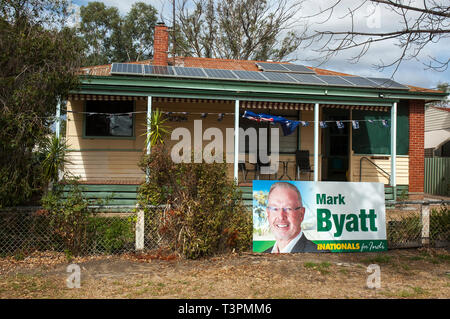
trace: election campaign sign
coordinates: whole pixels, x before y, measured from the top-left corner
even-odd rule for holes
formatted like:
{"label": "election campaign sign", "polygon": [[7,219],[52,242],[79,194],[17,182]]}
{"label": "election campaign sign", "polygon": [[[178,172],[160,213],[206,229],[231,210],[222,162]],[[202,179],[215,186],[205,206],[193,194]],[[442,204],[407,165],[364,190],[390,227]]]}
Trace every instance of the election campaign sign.
{"label": "election campaign sign", "polygon": [[287,181],[286,181],[253,180],[253,252],[279,253],[302,252],[364,252],[387,251],[384,186],[382,183]]}

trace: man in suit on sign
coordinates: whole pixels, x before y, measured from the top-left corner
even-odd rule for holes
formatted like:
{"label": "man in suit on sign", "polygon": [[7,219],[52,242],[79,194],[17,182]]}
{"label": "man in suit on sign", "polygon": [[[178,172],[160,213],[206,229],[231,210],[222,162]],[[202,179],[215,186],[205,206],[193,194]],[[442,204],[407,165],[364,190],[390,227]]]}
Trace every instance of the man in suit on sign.
{"label": "man in suit on sign", "polygon": [[302,200],[300,192],[296,186],[287,182],[276,182],[271,186],[268,197],[267,215],[270,228],[276,240],[274,246],[263,252],[270,253],[283,253],[306,252],[322,252],[317,249],[317,245],[306,238],[301,229],[301,224],[304,218],[305,208],[302,204]]}

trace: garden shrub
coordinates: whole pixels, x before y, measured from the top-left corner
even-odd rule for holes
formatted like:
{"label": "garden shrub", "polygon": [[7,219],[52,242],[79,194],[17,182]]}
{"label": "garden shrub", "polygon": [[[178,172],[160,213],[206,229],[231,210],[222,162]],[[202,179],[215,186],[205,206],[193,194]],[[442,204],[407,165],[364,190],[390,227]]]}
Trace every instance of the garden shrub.
{"label": "garden shrub", "polygon": [[140,187],[138,201],[145,211],[148,234],[153,242],[160,247],[164,245],[173,251],[188,258],[194,259],[233,249],[239,251],[249,249],[251,242],[252,221],[250,213],[244,205],[239,188],[227,175],[227,163],[174,163],[164,145],[155,145],[150,156],[144,156],[140,164],[142,169],[149,172],[149,179]]}
{"label": "garden shrub", "polygon": [[446,241],[450,241],[450,210],[448,206],[444,204],[440,208],[436,209],[431,209],[430,216],[430,239],[433,240]]}
{"label": "garden shrub", "polygon": [[413,241],[419,241],[421,237],[421,229],[422,229],[420,216],[413,215],[413,216],[404,217],[400,220],[389,221],[386,228],[387,234],[387,239],[389,243],[389,246],[401,245],[402,244]]}
{"label": "garden shrub", "polygon": [[65,178],[60,182],[55,184],[52,191],[46,194],[42,199],[42,203],[49,219],[51,228],[62,240],[64,244],[64,248],[74,256],[80,255],[86,248],[89,242],[88,227],[92,216],[94,216],[96,211],[88,206],[94,204],[101,205],[102,201],[95,201],[89,200],[83,196],[83,190],[75,178]]}
{"label": "garden shrub", "polygon": [[134,248],[135,243],[134,230],[135,221],[129,217],[104,217],[94,216],[90,218],[87,231],[89,240],[89,247],[93,252],[100,253],[115,253]]}

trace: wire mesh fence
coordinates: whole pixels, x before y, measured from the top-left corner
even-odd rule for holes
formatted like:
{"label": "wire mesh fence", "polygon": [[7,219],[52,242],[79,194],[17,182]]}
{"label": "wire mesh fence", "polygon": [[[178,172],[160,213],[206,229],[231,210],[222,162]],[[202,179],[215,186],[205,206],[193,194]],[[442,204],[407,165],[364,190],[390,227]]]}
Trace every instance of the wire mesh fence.
{"label": "wire mesh fence", "polygon": [[387,204],[386,211],[386,226],[388,246],[390,249],[397,248],[412,248],[425,246],[444,247],[450,245],[450,202],[441,201],[437,202],[419,201],[405,201],[401,202],[395,202]]}
{"label": "wire mesh fence", "polygon": [[[142,211],[135,212],[134,207],[129,207],[128,212],[114,213],[96,213],[89,217],[84,225],[75,233],[62,228],[47,214],[42,209],[36,208],[0,211],[0,256],[26,254],[35,251],[51,251],[66,252],[74,247],[78,248],[77,253],[81,255],[91,255],[125,253],[140,250],[153,250],[173,247],[179,243],[180,234],[175,232],[179,228],[169,223],[177,218],[166,218],[175,212],[166,207],[155,207]],[[437,247],[444,247],[450,245],[450,202],[431,203],[421,201],[417,202],[395,202],[386,204],[386,225],[388,248],[408,248],[428,246]]]}
{"label": "wire mesh fence", "polygon": [[17,211],[0,211],[0,255],[21,255],[30,253],[34,251],[51,251],[75,253],[81,255],[92,255],[121,253],[135,250],[135,213],[124,213],[94,214],[88,218],[86,223],[72,232],[62,227],[50,216],[40,209],[28,209]]}

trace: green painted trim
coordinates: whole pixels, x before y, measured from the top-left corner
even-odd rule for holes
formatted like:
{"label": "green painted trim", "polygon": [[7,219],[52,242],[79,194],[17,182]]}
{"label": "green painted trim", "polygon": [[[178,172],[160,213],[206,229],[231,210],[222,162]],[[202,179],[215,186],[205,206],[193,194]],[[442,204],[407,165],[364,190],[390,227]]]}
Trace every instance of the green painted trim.
{"label": "green painted trim", "polygon": [[238,99],[242,101],[258,101],[277,102],[323,104],[359,105],[376,106],[382,106],[391,107],[393,102],[398,102],[398,100],[375,99],[370,99],[366,97],[361,98],[343,97],[316,97],[299,95],[300,96],[286,95],[279,95],[272,97],[267,97],[267,95],[251,93],[245,96],[236,94],[228,96],[221,94],[213,95],[208,92],[208,94],[197,92],[194,94],[190,92],[171,92],[161,93],[161,88],[157,91],[150,91],[146,90],[139,92],[133,88],[128,91],[123,88],[119,91],[113,91],[96,88],[84,89],[73,93],[82,94],[107,95],[142,96],[145,96],[149,94],[155,97],[164,97],[206,99],[213,99],[234,101],[234,100]]}
{"label": "green painted trim", "polygon": [[[120,184],[82,184],[79,186],[83,192],[128,192],[135,193],[139,189],[140,185]],[[72,187],[68,185],[64,187],[64,191],[68,190]]]}
{"label": "green painted trim", "polygon": [[348,92],[333,96],[326,96],[315,91],[307,92],[297,90],[293,92],[288,91],[270,92],[263,91],[255,92],[229,91],[231,92],[217,91],[195,91],[183,88],[178,89],[168,88],[117,87],[89,86],[82,86],[80,90],[72,93],[83,94],[116,95],[143,96],[151,95],[155,97],[177,97],[210,99],[233,100],[270,101],[278,102],[282,101],[286,102],[332,104],[349,104],[353,103],[359,105],[391,106],[393,102],[398,101],[393,99],[380,99],[377,94],[363,94],[359,96],[354,96]]}
{"label": "green painted trim", "polygon": [[[135,114],[133,113],[132,115],[132,126],[133,124],[132,132],[133,136],[86,136],[86,118],[87,114],[83,113],[82,132],[82,139],[97,139],[118,140],[136,140],[136,136],[135,132],[136,124]],[[83,112],[86,112],[86,101],[83,101]],[[133,112],[136,110],[136,101],[133,101]]]}
{"label": "green painted trim", "polygon": [[111,92],[117,91],[116,86],[123,87],[131,86],[132,90],[139,92],[142,88],[147,92],[152,88],[157,88],[155,93],[163,91],[166,92],[172,89],[179,90],[194,90],[202,96],[207,92],[216,90],[223,95],[235,95],[244,96],[251,93],[264,93],[265,96],[273,94],[299,94],[336,97],[363,97],[380,99],[378,94],[382,93],[385,98],[395,99],[425,99],[440,100],[444,99],[447,95],[446,93],[422,92],[414,92],[403,90],[368,88],[354,88],[334,86],[312,86],[284,83],[283,84],[228,81],[169,78],[154,78],[148,77],[142,78],[122,76],[81,76],[81,89],[95,89],[102,86],[109,86]]}
{"label": "green painted trim", "polygon": [[87,137],[83,135],[82,138],[85,139],[100,139],[117,140],[135,140],[136,138],[135,136],[131,137],[121,137],[97,136],[89,136]]}
{"label": "green painted trim", "polygon": [[[389,157],[392,155],[388,154],[361,154],[355,153],[351,155],[356,156],[376,156],[385,157]],[[397,154],[396,158],[397,157],[402,157],[406,158],[410,156],[408,155]]]}
{"label": "green painted trim", "polygon": [[143,149],[69,149],[68,152],[78,152],[89,151],[93,151],[118,152],[143,152]]}
{"label": "green painted trim", "polygon": [[[111,198],[111,200],[119,200],[123,199],[132,200],[136,200],[137,198],[137,192],[115,192],[109,191],[111,192],[83,192],[83,196],[86,198],[91,199],[106,199]],[[68,192],[63,192],[63,197],[65,197],[70,194]]]}

